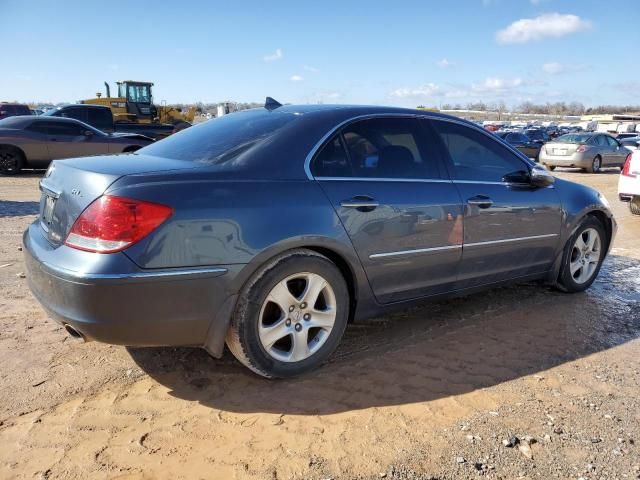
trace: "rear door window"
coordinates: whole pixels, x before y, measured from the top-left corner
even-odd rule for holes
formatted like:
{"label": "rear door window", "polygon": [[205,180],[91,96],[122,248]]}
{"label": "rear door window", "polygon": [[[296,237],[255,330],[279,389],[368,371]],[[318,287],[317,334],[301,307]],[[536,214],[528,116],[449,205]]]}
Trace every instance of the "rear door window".
{"label": "rear door window", "polygon": [[608,143],[604,135],[597,135],[595,139],[595,145],[602,146],[608,146]]}
{"label": "rear door window", "polygon": [[414,118],[377,118],[356,122],[346,127],[342,132],[349,157],[353,174],[359,177],[382,178],[424,179],[435,179],[440,178],[436,157],[427,153],[426,137],[418,120]]}
{"label": "rear door window", "polygon": [[48,122],[39,122],[37,121],[32,123],[32,124],[25,128],[25,130],[41,134],[46,135],[48,134],[48,130],[46,124]]}
{"label": "rear door window", "polygon": [[46,128],[49,135],[54,136],[79,136],[83,135],[84,130],[81,125],[75,123],[59,122],[49,122],[46,124]]}

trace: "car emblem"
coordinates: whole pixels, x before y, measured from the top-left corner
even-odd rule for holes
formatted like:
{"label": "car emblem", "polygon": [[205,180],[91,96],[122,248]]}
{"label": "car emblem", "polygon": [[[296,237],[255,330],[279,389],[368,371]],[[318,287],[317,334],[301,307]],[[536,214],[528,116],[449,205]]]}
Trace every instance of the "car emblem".
{"label": "car emblem", "polygon": [[79,189],[75,188],[71,190],[71,194],[74,196],[81,196],[81,191]]}

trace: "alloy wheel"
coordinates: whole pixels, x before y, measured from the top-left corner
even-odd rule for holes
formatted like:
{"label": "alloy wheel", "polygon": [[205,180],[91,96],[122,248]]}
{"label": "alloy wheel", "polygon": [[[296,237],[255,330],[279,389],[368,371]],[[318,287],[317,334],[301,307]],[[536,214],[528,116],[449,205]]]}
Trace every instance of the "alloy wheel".
{"label": "alloy wheel", "polygon": [[16,170],[18,166],[18,160],[17,156],[10,151],[0,151],[0,171],[7,172],[12,172]]}
{"label": "alloy wheel", "polygon": [[300,362],[310,357],[319,350],[329,337],[336,321],[336,298],[334,290],[326,279],[315,273],[303,272],[286,278],[275,285],[265,299],[260,312],[258,330],[259,338],[263,348],[272,358],[284,362]]}
{"label": "alloy wheel", "polygon": [[600,157],[595,157],[593,161],[592,168],[594,173],[600,172],[599,171],[601,167],[601,161]]}
{"label": "alloy wheel", "polygon": [[573,279],[577,284],[583,284],[590,280],[597,269],[602,252],[601,251],[602,244],[599,233],[593,228],[587,228],[576,239],[571,251],[570,264],[570,272]]}

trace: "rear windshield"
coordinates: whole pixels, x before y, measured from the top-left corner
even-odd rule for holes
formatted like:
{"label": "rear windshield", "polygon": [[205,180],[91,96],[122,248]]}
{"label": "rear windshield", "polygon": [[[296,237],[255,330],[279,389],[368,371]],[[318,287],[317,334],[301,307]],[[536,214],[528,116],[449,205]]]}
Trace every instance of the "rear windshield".
{"label": "rear windshield", "polygon": [[272,112],[262,109],[256,109],[231,114],[191,127],[158,142],[139,150],[138,153],[153,156],[211,164],[220,164],[234,159],[259,145],[295,119],[297,115],[288,113]]}
{"label": "rear windshield", "polygon": [[590,139],[592,135],[588,134],[566,134],[556,138],[555,142],[570,143],[586,143]]}
{"label": "rear windshield", "polygon": [[0,128],[23,128],[21,127],[30,120],[23,117],[17,116],[15,117],[8,117],[0,120]]}

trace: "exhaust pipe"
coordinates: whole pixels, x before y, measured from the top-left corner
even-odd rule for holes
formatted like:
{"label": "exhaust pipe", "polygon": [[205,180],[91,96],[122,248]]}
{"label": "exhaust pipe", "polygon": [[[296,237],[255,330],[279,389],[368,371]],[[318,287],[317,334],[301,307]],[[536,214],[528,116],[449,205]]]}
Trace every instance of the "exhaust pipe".
{"label": "exhaust pipe", "polygon": [[111,97],[110,92],[110,87],[109,85],[105,80],[104,84],[106,88],[106,95],[107,97]]}
{"label": "exhaust pipe", "polygon": [[69,335],[76,340],[84,342],[87,342],[87,340],[82,333],[81,333],[72,326],[68,324],[64,324],[63,326]]}

